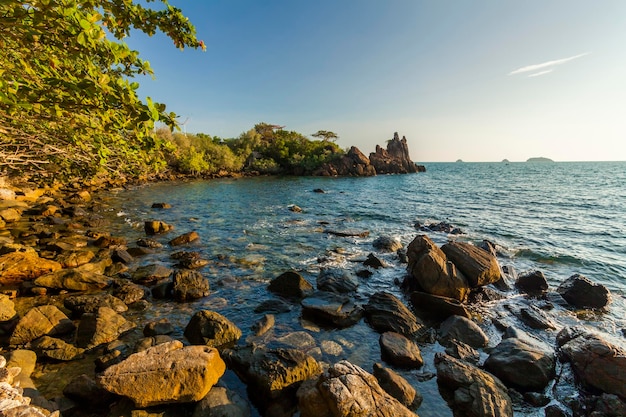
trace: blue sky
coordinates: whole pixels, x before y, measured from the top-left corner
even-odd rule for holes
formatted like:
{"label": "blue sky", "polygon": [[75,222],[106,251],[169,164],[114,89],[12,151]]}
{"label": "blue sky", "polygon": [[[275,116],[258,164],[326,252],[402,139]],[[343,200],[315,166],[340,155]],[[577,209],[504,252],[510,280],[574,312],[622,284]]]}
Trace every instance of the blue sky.
{"label": "blue sky", "polygon": [[235,137],[262,121],[275,124],[309,135],[321,129],[337,132],[341,147],[357,146],[366,154],[398,132],[407,138],[412,158],[417,161],[521,161],[538,155],[558,160],[626,160],[626,1],[514,1],[329,0],[307,1],[294,0],[256,1],[234,0],[193,1],[169,0],[189,17],[208,51],[178,50],[162,34],[149,38],[137,33],[126,40],[154,68],[156,79],[141,79],[140,95],[168,104],[168,110],[179,114],[188,132],[200,132],[222,137]]}

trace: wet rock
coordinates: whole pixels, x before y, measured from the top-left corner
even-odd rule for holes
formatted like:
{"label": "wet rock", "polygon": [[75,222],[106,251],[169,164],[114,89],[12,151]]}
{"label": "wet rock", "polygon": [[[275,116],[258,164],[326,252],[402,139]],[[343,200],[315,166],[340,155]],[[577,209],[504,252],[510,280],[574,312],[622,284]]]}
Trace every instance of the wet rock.
{"label": "wet rock", "polygon": [[408,246],[407,254],[409,259],[408,270],[410,274],[405,282],[404,287],[410,291],[420,290],[432,294],[456,299],[460,301],[464,300],[469,292],[469,286],[466,279],[461,272],[457,270],[453,263],[449,262],[444,252],[424,234],[416,237]]}
{"label": "wet rock", "polygon": [[289,204],[288,209],[293,212],[300,213],[302,212],[302,208],[296,205],[290,205]]}
{"label": "wet rock", "polygon": [[265,408],[269,401],[279,398],[287,398],[293,395],[302,382],[317,375],[321,372],[320,366],[314,358],[297,349],[269,349],[245,347],[224,351],[224,357],[230,368],[234,369],[241,378],[248,383],[253,400]]}
{"label": "wet rock", "polygon": [[91,409],[96,408],[98,409],[108,407],[117,397],[111,393],[102,388],[97,385],[95,380],[85,374],[81,374],[70,381],[70,383],[64,387],[63,392],[64,396],[84,406],[88,406]]}
{"label": "wet rock", "polygon": [[379,341],[382,359],[391,364],[399,367],[408,368],[420,368],[423,364],[423,360],[418,346],[412,341],[406,337],[398,333],[392,332],[386,332],[380,335]]}
{"label": "wet rock", "polygon": [[201,401],[196,404],[192,417],[247,417],[251,416],[251,408],[247,401],[245,400],[235,392],[224,387],[214,386],[209,392]]}
{"label": "wet rock", "polygon": [[474,348],[480,348],[486,346],[488,343],[488,337],[478,325],[471,320],[467,318],[459,316],[451,316],[440,325],[439,332],[439,336],[440,342],[444,345],[453,340],[460,341]]}
{"label": "wet rock", "polygon": [[75,268],[86,264],[92,261],[95,256],[93,252],[88,250],[82,251],[76,251],[64,252],[58,255],[55,260],[61,264],[63,268]]}
{"label": "wet rock", "polygon": [[314,338],[308,332],[302,331],[297,331],[295,332],[290,332],[285,335],[271,340],[271,342],[266,346],[269,348],[294,348],[304,352],[306,352],[316,347],[316,342]]}
{"label": "wet rock", "polygon": [[506,388],[499,379],[486,372],[481,370],[470,364],[463,362],[443,353],[436,353],[435,358],[435,364],[437,371],[437,380],[441,394],[451,407],[456,415],[468,417],[513,417],[512,403]]}
{"label": "wet rock", "polygon": [[209,281],[200,272],[193,270],[178,270],[174,273],[172,294],[175,300],[181,302],[194,300],[208,296],[210,292]]}
{"label": "wet rock", "polygon": [[4,222],[9,223],[13,223],[19,221],[22,215],[22,211],[20,209],[11,207],[9,208],[0,209],[0,217]]}
{"label": "wet rock", "polygon": [[172,258],[178,260],[177,266],[180,268],[189,269],[195,269],[200,268],[209,264],[209,261],[202,259],[199,252],[191,251],[180,251],[182,252],[177,252],[171,255]]}
{"label": "wet rock", "polygon": [[108,307],[114,310],[115,312],[120,313],[127,311],[128,309],[127,305],[121,300],[110,294],[91,294],[89,295],[78,295],[68,296],[63,303],[65,307],[77,316],[80,316],[86,313],[94,313],[101,307]]}
{"label": "wet rock", "polygon": [[320,188],[316,188],[312,190],[314,191],[312,192],[322,194],[326,192],[322,189]]}
{"label": "wet rock", "polygon": [[146,285],[147,284],[152,284],[164,279],[168,279],[172,273],[172,269],[166,267],[162,265],[152,264],[154,265],[147,265],[139,267],[133,274],[132,277],[133,282]]}
{"label": "wet rock", "polygon": [[352,272],[336,268],[329,268],[327,269],[322,269],[317,278],[317,288],[322,291],[326,291],[336,293],[348,293],[356,291],[358,285],[358,281]]}
{"label": "wet rock", "polygon": [[373,247],[378,250],[382,252],[395,252],[403,247],[402,243],[399,238],[395,237],[387,236],[380,236],[373,241]]}
{"label": "wet rock", "polygon": [[412,410],[417,409],[422,402],[423,398],[420,393],[401,376],[390,368],[385,368],[379,363],[375,363],[373,367],[373,374],[379,383],[380,387],[406,407]]}
{"label": "wet rock", "polygon": [[151,254],[155,253],[156,252],[152,249],[144,247],[131,247],[127,249],[128,254],[134,258],[141,257]]}
{"label": "wet rock", "polygon": [[138,246],[153,249],[161,248],[163,246],[161,243],[154,239],[148,238],[142,238],[137,240],[137,242],[136,242]]}
{"label": "wet rock", "polygon": [[579,327],[566,328],[557,334],[557,342],[560,347],[560,351],[565,360],[571,363],[572,367],[584,385],[597,389],[609,394],[614,394],[626,401],[626,350],[622,347],[605,340],[601,335]]}
{"label": "wet rock", "polygon": [[102,236],[97,239],[93,243],[95,247],[102,248],[116,248],[121,247],[126,245],[126,239],[122,237]]}
{"label": "wet rock", "polygon": [[175,329],[171,322],[166,318],[161,318],[161,319],[148,322],[144,327],[143,332],[144,336],[149,337],[160,335],[168,335],[174,332]]}
{"label": "wet rock", "polygon": [[272,313],[276,314],[285,313],[291,311],[292,307],[289,303],[279,299],[269,299],[271,300],[266,300],[260,303],[254,310],[255,313]]}
{"label": "wet rock", "polygon": [[490,252],[469,243],[453,241],[442,246],[441,250],[445,253],[447,257],[463,274],[471,287],[475,287],[487,285],[500,280],[501,275],[498,263],[494,255]]}
{"label": "wet rock", "polygon": [[425,326],[398,298],[391,294],[386,292],[377,292],[371,296],[365,308],[365,314],[369,325],[375,330],[380,333],[390,331],[399,333],[412,338],[417,338],[423,334],[425,330]]}
{"label": "wet rock", "polygon": [[364,238],[368,236],[370,232],[368,231],[363,231],[347,229],[343,230],[336,230],[326,229],[325,233],[340,237],[357,237]]}
{"label": "wet rock", "polygon": [[113,289],[112,295],[116,297],[122,301],[127,305],[132,304],[144,298],[146,294],[145,288],[139,285],[130,282],[126,282]]}
{"label": "wet rock", "polygon": [[37,353],[40,358],[45,358],[60,361],[70,361],[82,358],[85,349],[78,348],[60,339],[54,338],[47,336],[43,336],[32,342],[31,347]]}
{"label": "wet rock", "polygon": [[511,291],[513,287],[513,284],[517,282],[518,278],[517,272],[512,266],[508,265],[502,265],[501,270],[502,274],[501,279],[493,283],[493,286],[497,289],[501,291]]}
{"label": "wet rock", "polygon": [[411,305],[420,313],[418,314],[437,319],[445,319],[454,315],[470,318],[471,317],[470,313],[464,305],[454,298],[444,297],[417,291],[410,293]]}
{"label": "wet rock", "polygon": [[602,308],[608,305],[611,301],[611,293],[605,286],[593,282],[583,275],[575,274],[570,277],[559,285],[557,292],[570,304],[578,308]]}
{"label": "wet rock", "polygon": [[593,411],[591,414],[592,417],[599,417],[603,416],[610,417],[619,417],[626,416],[626,401],[622,401],[618,396],[610,394],[605,393],[595,399],[595,403],[593,405]]}
{"label": "wet rock", "polygon": [[171,231],[174,227],[164,222],[160,221],[151,220],[144,223],[144,229],[147,235],[153,235],[165,233]]}
{"label": "wet rock", "polygon": [[42,275],[55,271],[61,270],[62,266],[58,262],[39,257],[37,253],[28,251],[29,252],[12,252],[0,256],[0,284],[2,285],[21,282],[25,280],[32,280]]}
{"label": "wet rock", "polygon": [[268,286],[268,290],[284,297],[292,299],[300,299],[305,297],[313,292],[313,288],[311,284],[299,274],[294,271],[288,271],[273,279]]}
{"label": "wet rock", "polygon": [[193,231],[186,233],[176,237],[168,242],[170,246],[180,246],[182,245],[191,243],[200,239],[200,237],[197,232]]}
{"label": "wet rock", "polygon": [[60,310],[55,305],[44,305],[33,308],[23,317],[19,320],[9,340],[10,345],[23,345],[37,338],[45,335],[52,336],[65,334],[74,331],[75,327],[74,323]]}
{"label": "wet rock", "polygon": [[90,349],[115,340],[120,336],[135,327],[133,323],[129,321],[109,307],[101,307],[94,313],[87,313],[82,316],[77,330],[76,343],[78,347]]}
{"label": "wet rock", "polygon": [[479,352],[467,344],[457,340],[450,340],[445,350],[446,354],[447,354],[455,358],[471,364],[476,364],[480,361],[480,356]]}
{"label": "wet rock", "polygon": [[202,400],[225,371],[225,364],[216,349],[206,346],[190,346],[184,347],[180,341],[171,341],[131,355],[126,359],[118,364],[111,366],[96,377],[98,384],[105,389],[110,392],[130,398],[139,407],[145,407],[163,404],[182,403]]}
{"label": "wet rock", "polygon": [[260,336],[264,334],[268,331],[273,327],[275,323],[275,319],[274,315],[270,314],[266,314],[259,320],[253,324],[252,329],[255,336]]}
{"label": "wet rock", "polygon": [[124,249],[118,248],[112,251],[111,257],[114,262],[120,262],[124,264],[128,264],[132,262],[134,260],[132,255],[126,250]]}
{"label": "wet rock", "polygon": [[545,329],[555,330],[556,326],[554,322],[548,317],[546,313],[534,306],[528,306],[530,307],[525,307],[520,310],[520,317],[525,324],[534,329],[540,329],[547,330]]}
{"label": "wet rock", "polygon": [[557,404],[550,404],[544,409],[545,417],[569,417],[569,413],[565,411],[565,410],[561,405]]}
{"label": "wet rock", "polygon": [[33,283],[37,286],[60,290],[81,291],[90,291],[101,290],[110,286],[112,279],[109,277],[98,273],[76,268],[65,269],[43,275],[36,279]]}
{"label": "wet rock", "polygon": [[554,377],[556,362],[554,351],[546,344],[522,334],[521,337],[512,337],[503,339],[491,352],[484,365],[485,369],[497,377],[508,386],[513,387],[523,392],[530,391],[542,391]]}
{"label": "wet rock", "polygon": [[151,207],[151,208],[158,209],[170,209],[172,206],[170,204],[166,203],[153,203]]}
{"label": "wet rock", "polygon": [[385,391],[379,384],[375,377],[354,364],[344,360],[330,366],[330,368],[316,380],[306,381],[297,392],[298,403],[301,417],[321,417],[360,416],[393,417],[415,417],[414,413]]}
{"label": "wet rock", "polygon": [[226,345],[235,343],[241,337],[242,333],[240,329],[232,322],[222,315],[216,312],[206,310],[202,310],[195,313],[192,317],[184,330],[184,334],[190,343],[198,345],[206,345],[212,347],[221,348]]}
{"label": "wet rock", "polygon": [[373,254],[369,253],[365,261],[363,263],[364,266],[367,266],[375,269],[384,268],[386,267],[385,263],[380,259]]}
{"label": "wet rock", "polygon": [[516,281],[515,286],[525,293],[532,294],[539,294],[543,293],[547,291],[549,287],[547,280],[542,271],[535,270],[530,272],[520,275]]}
{"label": "wet rock", "polygon": [[319,324],[341,328],[352,326],[360,320],[363,314],[363,309],[354,303],[350,298],[327,292],[318,292],[313,295],[302,300],[302,314],[304,318],[311,320]]}

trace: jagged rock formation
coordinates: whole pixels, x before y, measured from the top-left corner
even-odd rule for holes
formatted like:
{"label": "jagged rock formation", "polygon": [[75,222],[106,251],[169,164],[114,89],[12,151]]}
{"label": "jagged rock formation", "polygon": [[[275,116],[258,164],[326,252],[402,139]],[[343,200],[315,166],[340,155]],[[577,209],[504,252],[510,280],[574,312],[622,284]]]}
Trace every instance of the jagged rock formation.
{"label": "jagged rock formation", "polygon": [[376,151],[370,154],[369,158],[362,153],[359,149],[353,146],[348,153],[338,160],[331,163],[325,164],[313,174],[320,176],[371,176],[379,174],[402,174],[420,172],[425,172],[425,167],[416,165],[410,157],[406,138],[403,136],[401,140],[396,132],[393,139],[389,141],[386,150],[377,145]]}

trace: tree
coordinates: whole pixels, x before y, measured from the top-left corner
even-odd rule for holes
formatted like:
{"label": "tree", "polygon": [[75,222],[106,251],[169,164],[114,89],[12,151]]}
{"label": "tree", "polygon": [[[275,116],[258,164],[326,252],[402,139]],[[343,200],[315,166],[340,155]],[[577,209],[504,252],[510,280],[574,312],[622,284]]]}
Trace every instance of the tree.
{"label": "tree", "polygon": [[139,74],[154,74],[148,63],[121,41],[135,29],[152,36],[158,30],[170,37],[176,47],[204,48],[204,44],[195,38],[195,29],[181,11],[162,0],[160,10],[147,8],[130,0],[1,0],[0,5],[0,167],[9,170],[50,170],[54,167],[63,174],[93,175],[103,170],[111,174],[136,173],[150,167],[157,168],[165,161],[159,152],[161,143],[153,132],[155,122],[159,121],[171,127],[176,126],[175,113],[165,113],[165,105],[153,102],[149,97],[143,103],[136,94],[138,84],[131,79]]}
{"label": "tree", "polygon": [[334,142],[338,139],[338,135],[332,131],[320,130],[319,131],[311,135],[314,137],[319,138],[320,138],[324,141],[329,142]]}

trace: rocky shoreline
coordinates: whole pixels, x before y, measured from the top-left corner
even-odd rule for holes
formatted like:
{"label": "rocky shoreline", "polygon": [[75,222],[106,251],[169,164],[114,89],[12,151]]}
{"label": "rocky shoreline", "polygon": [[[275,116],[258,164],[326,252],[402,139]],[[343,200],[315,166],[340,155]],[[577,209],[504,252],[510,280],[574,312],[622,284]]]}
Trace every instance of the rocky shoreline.
{"label": "rocky shoreline", "polygon": [[[263,416],[412,416],[418,414],[422,396],[398,371],[422,369],[425,349],[442,346],[433,359],[440,394],[457,416],[511,416],[519,409],[529,407],[546,416],[626,416],[626,352],[622,338],[586,326],[573,314],[600,314],[611,307],[611,295],[607,289],[578,274],[563,281],[557,289],[551,288],[540,270],[518,276],[513,269],[498,262],[497,247],[486,241],[480,246],[454,241],[439,247],[425,235],[419,235],[405,248],[396,238],[383,236],[373,242],[372,254],[353,270],[322,269],[314,285],[292,270],[274,278],[267,289],[283,301],[258,304],[265,317],[253,326],[253,335],[243,340],[241,328],[215,310],[194,311],[184,329],[177,329],[165,318],[135,323],[133,312],[150,310],[158,299],[184,303],[206,297],[211,289],[201,270],[207,263],[188,245],[201,237],[194,232],[177,235],[173,226],[150,218],[144,225],[145,237],[133,243],[108,233],[97,191],[83,188],[16,188],[7,186],[0,189],[0,332],[4,362],[0,369],[0,409],[2,415],[127,416],[171,415],[210,416],[248,416],[257,411]],[[370,372],[340,357],[335,363],[322,362],[315,351],[333,346],[318,346],[306,332],[293,333],[291,341],[268,340],[269,330],[278,324],[283,309],[299,309],[301,316],[325,328],[348,328],[363,320],[378,334],[382,363],[372,363]],[[406,262],[407,273],[396,278],[410,304],[387,291],[377,291],[363,304],[351,297],[362,275],[384,263],[381,254],[393,254]],[[47,363],[68,366],[86,358],[92,361],[85,373],[63,382],[62,397],[43,398],[31,378],[36,367],[45,369]],[[228,368],[249,388],[245,399],[221,379]],[[162,252],[163,264],[138,265],[142,255]],[[128,334],[139,329],[142,337],[129,339]],[[154,210],[167,209],[167,204],[155,204]],[[167,245],[159,243],[167,235]]]}

